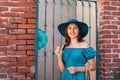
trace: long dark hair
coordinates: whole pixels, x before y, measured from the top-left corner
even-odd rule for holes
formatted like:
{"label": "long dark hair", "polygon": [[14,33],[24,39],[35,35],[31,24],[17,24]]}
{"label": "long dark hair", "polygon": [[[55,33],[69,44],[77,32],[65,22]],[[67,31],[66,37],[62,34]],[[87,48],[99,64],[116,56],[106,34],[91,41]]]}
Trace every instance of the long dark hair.
{"label": "long dark hair", "polygon": [[[68,24],[65,31],[65,46],[64,44],[63,49],[68,46],[69,46],[71,41],[69,36],[68,35],[67,31],[69,24]],[[77,37],[77,41],[79,42],[83,42],[84,41],[81,37],[82,32],[80,27],[76,24],[79,30],[79,33]],[[70,24],[71,24],[71,23],[70,22]],[[75,23],[74,22],[74,24],[75,24]]]}

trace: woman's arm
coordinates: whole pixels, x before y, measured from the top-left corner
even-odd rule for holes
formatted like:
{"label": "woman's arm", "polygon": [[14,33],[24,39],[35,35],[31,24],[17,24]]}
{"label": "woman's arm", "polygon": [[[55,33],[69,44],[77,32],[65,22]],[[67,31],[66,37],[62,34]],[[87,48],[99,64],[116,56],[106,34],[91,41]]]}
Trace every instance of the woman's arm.
{"label": "woman's arm", "polygon": [[58,66],[61,72],[65,71],[64,70],[64,64],[62,58],[62,47],[61,49],[58,45],[55,51],[56,56],[57,54],[58,62]]}
{"label": "woman's arm", "polygon": [[89,60],[88,60],[87,64],[85,66],[81,67],[76,67],[72,66],[68,68],[69,72],[72,74],[76,73],[77,72],[86,72],[86,67],[90,66],[89,67],[91,71],[92,71],[96,70],[96,66],[94,58]]}
{"label": "woman's arm", "polygon": [[64,70],[64,64],[62,58],[58,57],[58,66],[61,72],[65,71]]}
{"label": "woman's arm", "polygon": [[96,66],[95,59],[93,58],[89,60],[87,61],[89,62],[87,62],[90,69],[92,71],[96,70]]}
{"label": "woman's arm", "polygon": [[[91,58],[93,59],[89,59],[87,63],[88,67],[89,65],[90,70],[93,70],[91,71],[96,70],[96,67],[95,58]],[[88,43],[85,41],[82,43],[82,47],[85,48],[89,48],[90,47]]]}

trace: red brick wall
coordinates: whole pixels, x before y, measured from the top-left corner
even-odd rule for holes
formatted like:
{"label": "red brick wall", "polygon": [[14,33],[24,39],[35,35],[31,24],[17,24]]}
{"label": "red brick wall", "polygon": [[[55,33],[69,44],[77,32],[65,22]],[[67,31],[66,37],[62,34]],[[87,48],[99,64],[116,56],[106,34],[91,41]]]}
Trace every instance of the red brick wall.
{"label": "red brick wall", "polygon": [[25,80],[29,79],[30,80],[34,79],[34,69],[33,71],[34,63],[34,49],[35,25],[35,16],[36,8],[35,0],[0,0],[0,80],[4,79],[5,80]]}
{"label": "red brick wall", "polygon": [[100,80],[112,80],[112,78],[115,74],[116,76],[117,71],[119,71],[118,67],[120,63],[120,0],[99,0],[99,13],[100,11],[99,18],[99,46],[101,58],[100,59],[100,71],[101,75],[100,76]]}

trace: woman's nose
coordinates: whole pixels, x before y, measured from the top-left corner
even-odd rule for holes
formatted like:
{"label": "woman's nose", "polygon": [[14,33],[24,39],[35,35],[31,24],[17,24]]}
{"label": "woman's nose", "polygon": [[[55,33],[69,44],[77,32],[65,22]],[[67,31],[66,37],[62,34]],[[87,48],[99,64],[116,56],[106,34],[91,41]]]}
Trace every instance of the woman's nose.
{"label": "woman's nose", "polygon": [[74,32],[74,29],[71,29],[72,32]]}

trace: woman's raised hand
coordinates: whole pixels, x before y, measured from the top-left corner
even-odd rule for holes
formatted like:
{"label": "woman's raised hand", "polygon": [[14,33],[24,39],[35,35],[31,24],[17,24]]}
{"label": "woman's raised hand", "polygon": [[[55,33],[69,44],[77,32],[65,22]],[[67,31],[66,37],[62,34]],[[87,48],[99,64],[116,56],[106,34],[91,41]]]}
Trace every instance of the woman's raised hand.
{"label": "woman's raised hand", "polygon": [[59,46],[57,46],[55,50],[55,54],[59,57],[62,57],[62,48]]}

